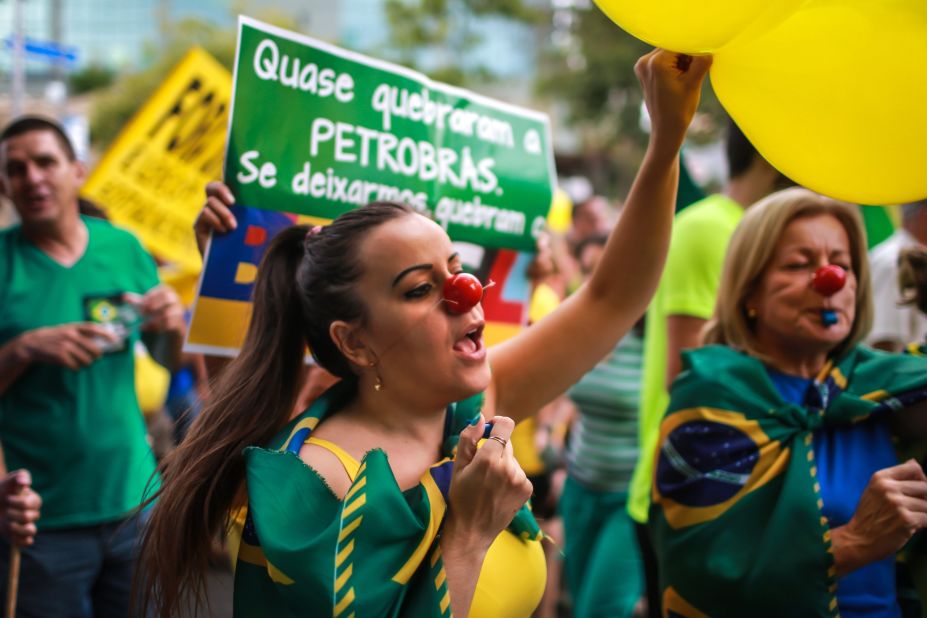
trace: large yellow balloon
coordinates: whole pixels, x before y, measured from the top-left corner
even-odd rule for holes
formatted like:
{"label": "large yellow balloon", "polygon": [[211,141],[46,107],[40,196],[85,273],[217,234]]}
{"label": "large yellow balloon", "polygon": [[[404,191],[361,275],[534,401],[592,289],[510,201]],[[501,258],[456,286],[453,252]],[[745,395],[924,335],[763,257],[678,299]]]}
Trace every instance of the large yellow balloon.
{"label": "large yellow balloon", "polygon": [[804,4],[806,0],[594,0],[600,9],[622,28],[631,34],[655,46],[675,51],[695,54],[712,52],[740,37],[752,37],[771,28]]}
{"label": "large yellow balloon", "polygon": [[711,72],[712,84],[721,102],[761,153],[775,166],[794,180],[821,193],[851,202],[875,204],[901,203],[927,197],[927,19],[927,0],[813,0],[777,27],[752,41],[741,40],[717,52]]}

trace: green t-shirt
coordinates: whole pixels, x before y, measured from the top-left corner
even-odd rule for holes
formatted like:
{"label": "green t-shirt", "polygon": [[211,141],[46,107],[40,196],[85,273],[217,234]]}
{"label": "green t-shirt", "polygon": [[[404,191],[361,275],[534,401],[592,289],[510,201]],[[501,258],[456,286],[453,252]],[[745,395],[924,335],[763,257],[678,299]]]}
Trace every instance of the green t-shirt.
{"label": "green t-shirt", "polygon": [[669,400],[665,384],[667,357],[667,316],[683,315],[707,319],[713,314],[724,258],[729,240],[745,211],[736,201],[716,193],[684,209],[676,218],[665,270],[646,317],[643,372],[641,386],[641,404],[638,433],[641,455],[635,468],[629,492],[628,510],[633,519],[641,523],[647,522],[653,469],[653,456],[660,423]]}
{"label": "green t-shirt", "polygon": [[[34,487],[43,500],[39,530],[92,525],[120,519],[140,503],[145,486],[155,470],[155,461],[146,440],[144,421],[135,395],[133,347],[139,336],[136,328],[122,350],[107,353],[78,372],[59,365],[33,363],[0,398],[0,439],[9,469],[25,468],[32,472]],[[42,327],[82,321],[101,321],[99,312],[107,310],[99,299],[117,299],[122,292],[144,293],[159,283],[154,262],[132,235],[101,220],[83,218],[89,233],[87,249],[79,261],[69,268],[60,265],[26,239],[18,226],[0,233],[0,346],[23,332]]]}

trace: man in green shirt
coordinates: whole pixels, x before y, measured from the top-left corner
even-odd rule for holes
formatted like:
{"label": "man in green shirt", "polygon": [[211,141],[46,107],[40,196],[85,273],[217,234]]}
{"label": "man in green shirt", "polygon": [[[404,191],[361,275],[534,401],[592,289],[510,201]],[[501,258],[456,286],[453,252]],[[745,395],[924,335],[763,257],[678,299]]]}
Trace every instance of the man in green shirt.
{"label": "man in green shirt", "polygon": [[[8,467],[29,469],[43,504],[34,545],[23,549],[18,599],[19,614],[33,616],[128,616],[136,540],[143,518],[135,512],[156,469],[135,394],[133,346],[160,333],[163,362],[178,360],[184,331],[183,310],[176,293],[159,284],[154,262],[132,235],[101,220],[82,217],[78,210],[78,193],[86,172],[58,124],[44,118],[22,117],[0,132],[0,181],[20,216],[21,224],[0,233],[0,437]],[[5,540],[0,538],[0,581],[5,585],[8,553]]]}
{"label": "man in green shirt", "polygon": [[651,617],[661,615],[653,565],[648,559],[651,554],[645,526],[648,516],[653,470],[653,455],[660,423],[669,400],[668,389],[681,368],[680,351],[699,346],[701,330],[713,312],[724,258],[729,240],[747,207],[785,184],[785,178],[760,155],[732,121],[728,128],[726,151],[729,168],[729,182],[722,193],[709,196],[685,208],[676,218],[664,273],[646,316],[644,355],[639,423],[640,457],[634,470],[629,493],[628,512],[638,524],[638,534],[647,569],[648,604]]}

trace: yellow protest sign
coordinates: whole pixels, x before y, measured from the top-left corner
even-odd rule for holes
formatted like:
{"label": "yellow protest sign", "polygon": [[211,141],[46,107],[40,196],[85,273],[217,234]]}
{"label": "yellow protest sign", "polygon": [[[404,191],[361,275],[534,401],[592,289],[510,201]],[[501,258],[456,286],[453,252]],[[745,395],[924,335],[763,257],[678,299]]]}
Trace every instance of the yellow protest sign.
{"label": "yellow protest sign", "polygon": [[199,272],[201,264],[192,229],[195,218],[204,200],[204,187],[209,181],[221,178],[232,80],[231,73],[201,48],[193,48],[184,57],[154,94],[126,126],[103,157],[85,184],[83,195],[100,205],[114,223],[132,230],[152,253],[186,271]]}

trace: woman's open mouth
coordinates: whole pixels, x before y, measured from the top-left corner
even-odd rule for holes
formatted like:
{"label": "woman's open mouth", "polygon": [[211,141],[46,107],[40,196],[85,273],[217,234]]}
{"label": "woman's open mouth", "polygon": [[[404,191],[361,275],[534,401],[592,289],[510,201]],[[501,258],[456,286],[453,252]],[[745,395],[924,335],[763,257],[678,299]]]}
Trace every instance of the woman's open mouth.
{"label": "woman's open mouth", "polygon": [[480,323],[466,332],[466,334],[453,344],[453,348],[455,352],[472,360],[481,360],[485,355],[485,348],[483,340],[484,323]]}

